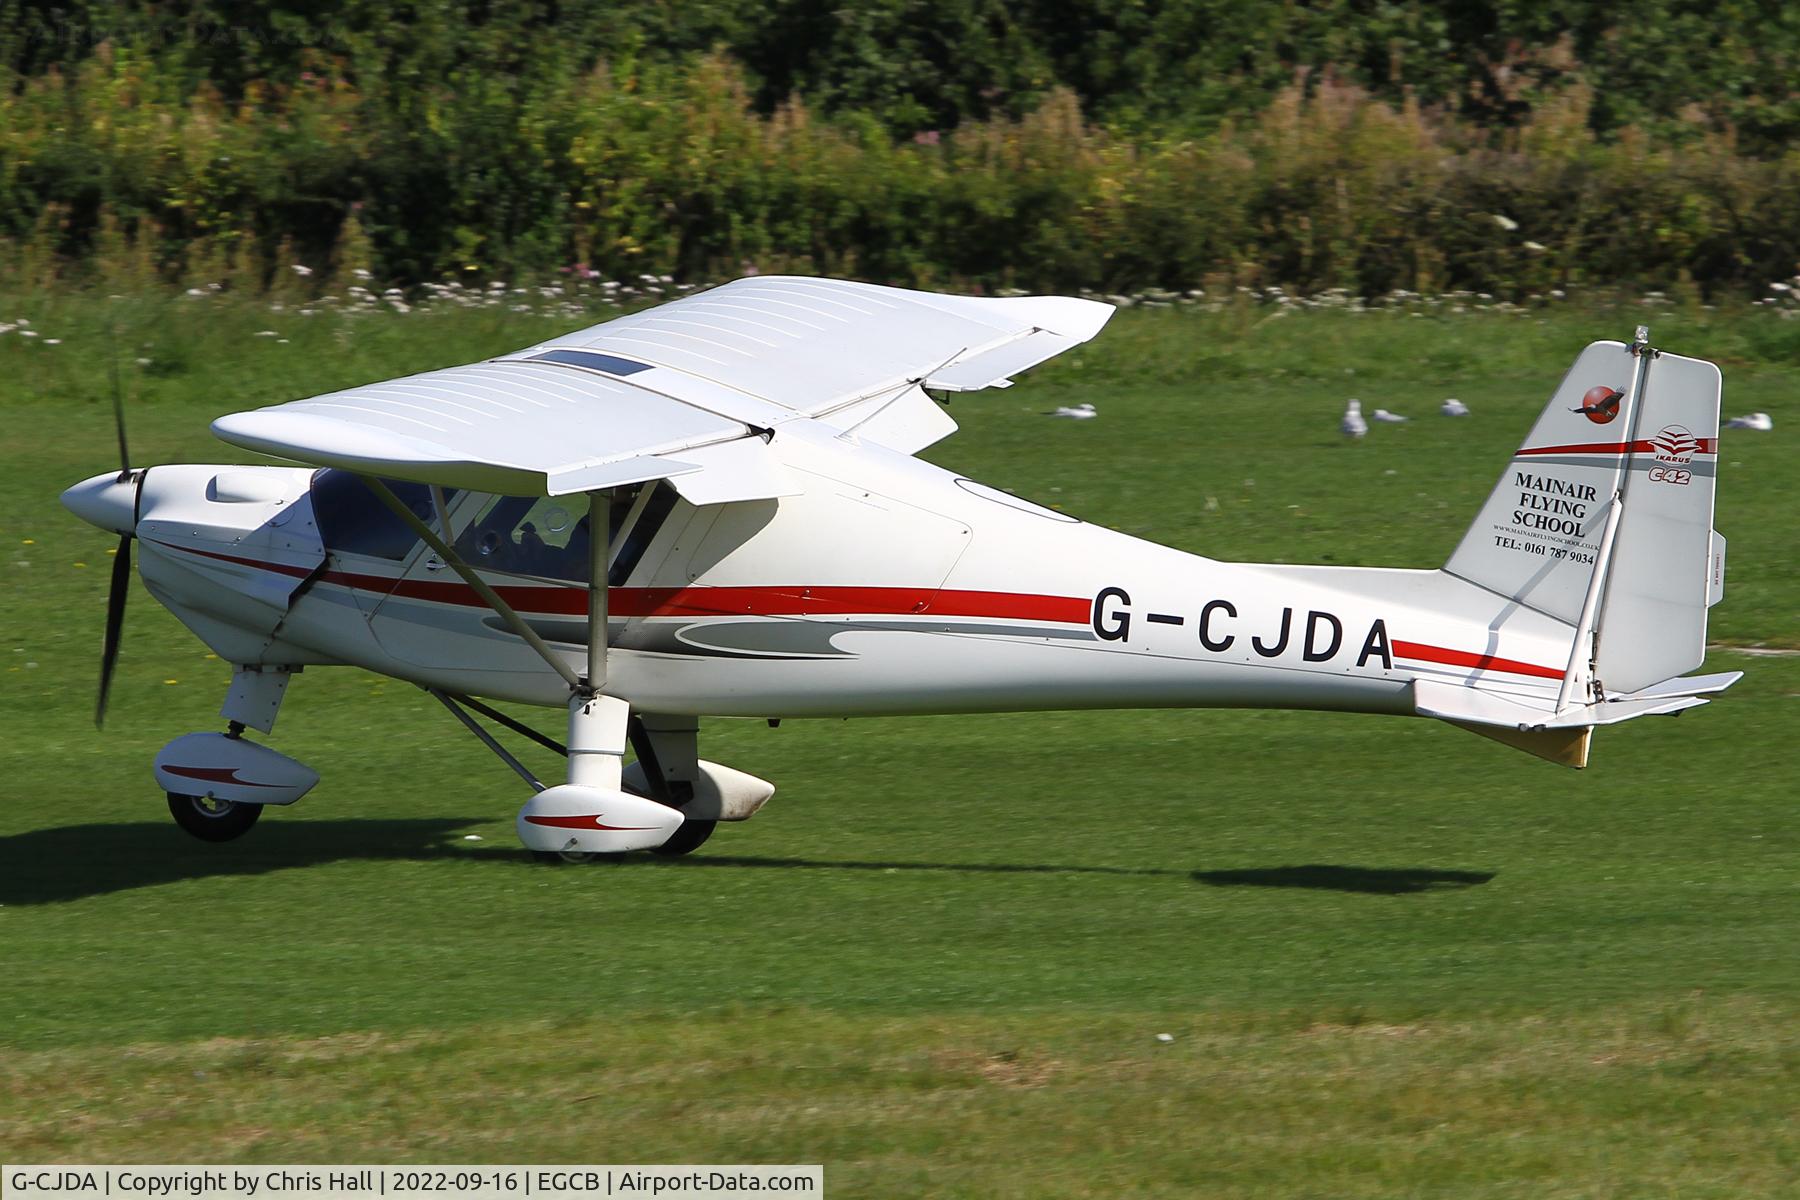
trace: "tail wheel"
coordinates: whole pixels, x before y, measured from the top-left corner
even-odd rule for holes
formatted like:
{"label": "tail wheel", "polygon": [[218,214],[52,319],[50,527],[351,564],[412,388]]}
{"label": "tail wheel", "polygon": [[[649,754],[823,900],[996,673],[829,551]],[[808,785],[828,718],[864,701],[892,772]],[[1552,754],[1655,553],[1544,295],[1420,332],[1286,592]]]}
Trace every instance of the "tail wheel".
{"label": "tail wheel", "polygon": [[176,822],[185,832],[198,839],[210,842],[227,842],[241,837],[257,822],[264,806],[206,797],[171,793],[167,794],[169,809]]}
{"label": "tail wheel", "polygon": [[685,821],[665,843],[652,849],[652,853],[670,857],[686,855],[697,849],[709,839],[718,823],[712,819],[690,819]]}

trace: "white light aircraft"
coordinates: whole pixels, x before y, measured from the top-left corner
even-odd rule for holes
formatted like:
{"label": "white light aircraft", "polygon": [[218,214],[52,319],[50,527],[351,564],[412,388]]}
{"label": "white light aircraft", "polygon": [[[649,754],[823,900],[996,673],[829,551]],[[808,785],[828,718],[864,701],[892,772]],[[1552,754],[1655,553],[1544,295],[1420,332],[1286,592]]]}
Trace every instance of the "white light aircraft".
{"label": "white light aircraft", "polygon": [[[770,783],[698,756],[700,717],[770,718],[1128,707],[1278,707],[1436,717],[1561,764],[1584,766],[1594,727],[1700,705],[1739,675],[1680,676],[1703,661],[1707,609],[1722,593],[1724,542],[1712,529],[1721,378],[1715,365],[1634,343],[1596,342],[1583,350],[1442,570],[1219,563],[1087,524],[913,457],[956,428],[932,394],[1007,386],[1010,377],[1098,334],[1112,308],[1075,298],[964,298],[823,279],[748,278],[490,360],[224,416],[212,428],[224,441],[307,467],[164,465],[108,472],[71,487],[62,499],[81,518],[121,535],[102,662],[100,713],[115,661],[135,538],[144,586],[234,670],[221,714],[229,729],[178,736],[156,756],[155,775],[183,829],[215,842],[242,835],[268,805],[293,804],[318,781],[313,770],[243,735],[271,731],[290,680],[305,667],[350,663],[423,686],[532,787],[515,828],[540,857],[695,849],[723,822],[750,818],[774,792]],[[567,755],[567,780],[548,787],[499,743],[477,714]],[[567,708],[566,743],[534,730],[474,697]]]}

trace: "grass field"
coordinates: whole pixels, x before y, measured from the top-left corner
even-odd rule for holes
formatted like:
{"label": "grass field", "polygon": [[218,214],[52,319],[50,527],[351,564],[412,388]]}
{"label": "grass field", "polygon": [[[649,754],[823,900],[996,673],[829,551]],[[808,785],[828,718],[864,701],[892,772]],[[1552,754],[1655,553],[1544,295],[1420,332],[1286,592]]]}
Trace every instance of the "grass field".
{"label": "grass field", "polygon": [[[148,762],[170,736],[215,726],[227,670],[137,588],[106,735],[89,721],[111,540],[60,510],[59,489],[113,462],[107,358],[118,347],[138,462],[236,460],[205,428],[219,413],[512,348],[585,321],[500,307],[403,316],[273,313],[247,302],[57,297],[14,302],[41,337],[0,336],[0,655],[0,1160],[824,1162],[829,1192],[844,1196],[1764,1196],[1793,1193],[1800,1174],[1800,839],[1792,825],[1800,658],[1800,593],[1791,514],[1800,324],[1770,313],[1640,310],[1400,314],[1138,311],[1011,391],[957,399],[962,431],[930,456],[1095,521],[1219,558],[1433,566],[1442,561],[1580,346],[1651,319],[1658,344],[1722,362],[1728,412],[1770,411],[1775,432],[1724,436],[1718,522],[1732,548],[1709,668],[1750,672],[1715,706],[1599,733],[1590,770],[1572,773],[1428,722],[1311,713],[1156,712],[708,725],[706,754],[777,781],[770,808],[688,859],[546,869],[527,860],[512,838],[518,783],[411,687],[351,670],[310,670],[293,687],[274,744],[323,771],[318,790],[229,847],[190,842],[169,821]],[[1334,426],[1349,395],[1416,417],[1346,446]],[[1040,414],[1079,399],[1097,404],[1099,420],[1061,423]],[[1452,393],[1475,409],[1464,422],[1434,414]]]}

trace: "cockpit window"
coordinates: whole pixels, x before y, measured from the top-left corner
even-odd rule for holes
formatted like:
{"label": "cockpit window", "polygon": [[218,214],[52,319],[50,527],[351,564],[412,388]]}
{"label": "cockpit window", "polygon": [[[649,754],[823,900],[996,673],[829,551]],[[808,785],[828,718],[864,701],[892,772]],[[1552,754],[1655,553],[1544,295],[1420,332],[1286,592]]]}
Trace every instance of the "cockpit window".
{"label": "cockpit window", "polygon": [[[586,498],[497,496],[488,501],[455,541],[456,553],[479,569],[582,582],[589,578],[590,516]],[[608,582],[617,586],[629,575],[675,502],[672,488],[651,483],[615,490],[608,505],[609,545],[614,549]],[[630,528],[624,528],[635,512]]]}
{"label": "cockpit window", "polygon": [[613,547],[614,551],[608,574],[609,586],[622,586],[634,571],[674,508],[676,500],[675,488],[666,483],[648,484],[652,489],[644,501],[640,514],[621,538],[615,523]]}
{"label": "cockpit window", "polygon": [[[315,519],[327,550],[397,561],[406,559],[421,539],[354,473],[335,468],[318,471],[312,479],[311,490]],[[430,526],[436,526],[429,486],[419,483],[386,479],[382,480],[402,502]],[[457,489],[445,489],[446,506],[453,502],[458,493]]]}

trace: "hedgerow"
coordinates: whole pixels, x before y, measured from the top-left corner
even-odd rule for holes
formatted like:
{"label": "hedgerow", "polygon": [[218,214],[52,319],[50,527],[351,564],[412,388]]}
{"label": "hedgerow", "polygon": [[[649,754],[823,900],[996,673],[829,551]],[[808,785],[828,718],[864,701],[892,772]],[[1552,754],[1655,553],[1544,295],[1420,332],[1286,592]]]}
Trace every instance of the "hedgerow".
{"label": "hedgerow", "polygon": [[[359,269],[386,283],[557,276],[716,278],[756,271],[816,271],[927,286],[1121,289],[1282,285],[1300,291],[1476,290],[1514,298],[1594,282],[1700,292],[1759,291],[1800,261],[1800,156],[1766,135],[1787,120],[1770,105],[1746,135],[1724,107],[1673,112],[1594,91],[1565,42],[1515,55],[1510,104],[1494,105],[1494,64],[1454,84],[1441,68],[1415,70],[1433,96],[1357,81],[1358,71],[1297,71],[1268,87],[1269,65],[1252,53],[1233,99],[1212,85],[1181,120],[1107,76],[1082,95],[1066,86],[1009,86],[991,103],[862,97],[859,70],[881,60],[880,20],[859,32],[862,57],[776,101],[769,80],[806,74],[754,57],[773,25],[720,5],[714,30],[751,55],[650,53],[645,35],[560,45],[532,19],[476,24],[462,11],[424,6],[404,32],[348,19],[292,40],[171,50],[135,25],[56,57],[14,37],[0,100],[0,269],[18,285],[117,278],[258,290],[292,285],[295,263],[320,287]],[[1072,74],[1053,40],[991,25],[995,11],[971,0],[955,29],[989,29],[988,57],[1012,47],[1050,75]],[[944,110],[971,113],[951,128],[916,127]],[[1118,51],[1168,58],[1153,36]],[[1367,57],[1369,47],[1325,42],[1313,50]],[[1395,45],[1413,45],[1437,27],[1414,24]]]}

